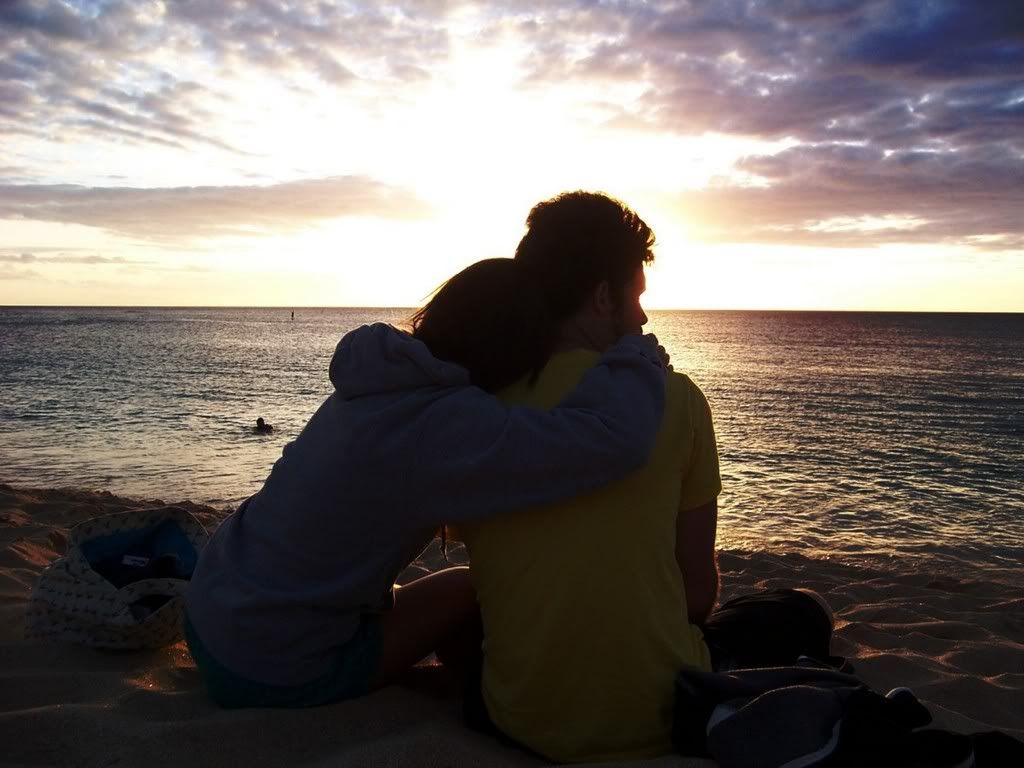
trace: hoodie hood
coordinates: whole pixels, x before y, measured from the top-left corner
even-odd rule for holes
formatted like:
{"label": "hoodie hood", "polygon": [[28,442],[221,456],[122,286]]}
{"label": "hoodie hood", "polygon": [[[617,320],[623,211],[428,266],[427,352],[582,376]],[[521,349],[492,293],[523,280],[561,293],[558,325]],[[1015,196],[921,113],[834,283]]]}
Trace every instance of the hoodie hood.
{"label": "hoodie hood", "polygon": [[434,358],[425,344],[410,335],[384,323],[362,326],[346,334],[337,345],[329,370],[330,380],[341,398],[348,399],[366,395],[398,392],[432,386],[449,387],[470,385],[469,373],[463,367]]}

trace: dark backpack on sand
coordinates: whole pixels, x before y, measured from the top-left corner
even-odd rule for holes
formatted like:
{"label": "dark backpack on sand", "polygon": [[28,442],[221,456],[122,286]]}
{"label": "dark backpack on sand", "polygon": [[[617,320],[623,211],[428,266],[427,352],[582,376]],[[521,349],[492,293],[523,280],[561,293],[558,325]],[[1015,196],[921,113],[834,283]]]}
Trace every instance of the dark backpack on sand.
{"label": "dark backpack on sand", "polygon": [[682,755],[714,758],[721,768],[851,768],[855,766],[915,768],[1019,768],[1024,765],[1024,744],[998,732],[968,735],[923,728],[932,722],[930,713],[907,688],[897,688],[884,695],[872,690],[855,677],[808,660],[793,666],[738,670],[722,673],[709,673],[687,668],[677,676],[673,743]]}

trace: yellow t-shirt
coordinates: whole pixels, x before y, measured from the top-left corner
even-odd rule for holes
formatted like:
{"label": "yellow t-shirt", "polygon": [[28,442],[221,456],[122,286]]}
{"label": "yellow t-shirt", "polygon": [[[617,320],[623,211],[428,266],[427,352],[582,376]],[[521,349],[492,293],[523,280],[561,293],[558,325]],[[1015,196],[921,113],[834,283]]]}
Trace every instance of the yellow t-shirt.
{"label": "yellow t-shirt", "polygon": [[[684,664],[710,669],[709,655],[699,629],[688,623],[685,590],[675,555],[677,513],[709,503],[722,490],[711,414],[703,394],[684,374],[668,374],[665,418],[649,465],[622,480],[571,501],[460,526],[459,533],[467,545],[486,632],[483,697],[494,723],[508,735],[553,761],[572,762],[653,757],[673,751],[670,740],[674,678]],[[578,350],[554,355],[532,389],[523,381],[502,393],[504,402],[550,408],[571,391],[598,355]]]}

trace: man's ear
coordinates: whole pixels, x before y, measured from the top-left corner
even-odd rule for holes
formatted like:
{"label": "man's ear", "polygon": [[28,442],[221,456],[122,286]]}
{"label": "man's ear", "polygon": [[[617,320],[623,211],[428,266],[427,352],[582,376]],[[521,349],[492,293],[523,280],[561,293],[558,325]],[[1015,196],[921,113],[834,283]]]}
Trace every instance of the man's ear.
{"label": "man's ear", "polygon": [[603,280],[595,287],[593,295],[593,303],[595,312],[600,316],[605,317],[612,315],[615,308],[611,298],[610,286],[609,281]]}

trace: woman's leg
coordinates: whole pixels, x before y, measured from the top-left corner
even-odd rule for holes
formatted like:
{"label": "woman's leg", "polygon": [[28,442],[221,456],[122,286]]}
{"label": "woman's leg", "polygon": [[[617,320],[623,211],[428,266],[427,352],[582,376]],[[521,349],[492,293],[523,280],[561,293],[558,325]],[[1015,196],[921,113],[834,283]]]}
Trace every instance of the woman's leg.
{"label": "woman's leg", "polygon": [[[395,589],[395,606],[381,617],[382,648],[379,666],[370,683],[371,691],[393,683],[408,669],[431,653],[437,652],[443,662],[461,674],[459,667],[478,664],[482,632],[479,628],[479,609],[467,566],[447,568]],[[477,658],[465,658],[475,654]]]}

